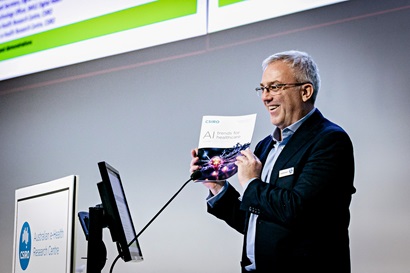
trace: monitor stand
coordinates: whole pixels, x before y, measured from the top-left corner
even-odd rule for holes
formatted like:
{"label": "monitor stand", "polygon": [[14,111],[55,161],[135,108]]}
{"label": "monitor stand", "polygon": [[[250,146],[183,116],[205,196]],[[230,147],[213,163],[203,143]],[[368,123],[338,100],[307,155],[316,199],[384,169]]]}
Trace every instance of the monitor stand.
{"label": "monitor stand", "polygon": [[88,236],[87,259],[87,273],[100,273],[104,267],[107,259],[107,251],[105,245],[103,241],[103,228],[107,227],[107,226],[104,220],[104,209],[100,204],[95,207],[89,207],[89,219]]}

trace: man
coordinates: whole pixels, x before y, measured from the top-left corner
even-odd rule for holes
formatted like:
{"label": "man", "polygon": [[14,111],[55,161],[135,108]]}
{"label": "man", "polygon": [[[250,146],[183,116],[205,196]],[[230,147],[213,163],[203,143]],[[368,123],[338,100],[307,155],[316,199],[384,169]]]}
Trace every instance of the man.
{"label": "man", "polygon": [[[316,65],[308,54],[297,51],[287,51],[270,56],[263,63],[263,73],[260,87],[256,88],[275,128],[273,133],[258,143],[253,154],[250,150],[245,150],[237,158],[238,180],[243,189],[242,195],[226,181],[208,182],[203,184],[211,190],[208,200],[208,212],[221,219],[238,231],[244,234],[244,243],[242,261],[242,272],[299,273],[303,272],[328,273],[350,273],[350,259],[348,227],[350,219],[349,206],[355,189],[353,185],[354,171],[353,147],[349,137],[343,129],[323,117],[319,110],[314,106],[320,83],[320,79]],[[191,172],[197,171],[197,150],[192,150]]]}

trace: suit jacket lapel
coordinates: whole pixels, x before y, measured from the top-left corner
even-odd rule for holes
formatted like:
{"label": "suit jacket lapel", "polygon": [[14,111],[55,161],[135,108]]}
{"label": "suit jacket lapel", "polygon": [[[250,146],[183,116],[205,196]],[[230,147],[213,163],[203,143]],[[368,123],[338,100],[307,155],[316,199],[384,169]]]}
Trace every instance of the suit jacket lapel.
{"label": "suit jacket lapel", "polygon": [[316,128],[324,118],[320,111],[316,109],[314,113],[301,125],[291,138],[279,156],[272,170],[270,182],[273,183],[278,179],[279,171],[283,169],[283,167],[299,149],[309,141],[315,136]]}
{"label": "suit jacket lapel", "polygon": [[256,147],[255,153],[258,157],[262,163],[264,165],[266,161],[267,157],[275,142],[274,141],[271,136],[272,135],[269,135],[263,140],[262,141],[258,147]]}

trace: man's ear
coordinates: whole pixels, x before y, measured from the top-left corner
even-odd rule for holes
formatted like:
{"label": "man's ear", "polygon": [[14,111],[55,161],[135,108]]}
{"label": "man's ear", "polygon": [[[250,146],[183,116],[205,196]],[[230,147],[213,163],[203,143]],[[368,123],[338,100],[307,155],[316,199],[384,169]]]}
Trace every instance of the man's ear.
{"label": "man's ear", "polygon": [[301,86],[301,93],[302,99],[305,103],[306,102],[311,99],[312,95],[313,97],[314,88],[312,84],[308,83]]}

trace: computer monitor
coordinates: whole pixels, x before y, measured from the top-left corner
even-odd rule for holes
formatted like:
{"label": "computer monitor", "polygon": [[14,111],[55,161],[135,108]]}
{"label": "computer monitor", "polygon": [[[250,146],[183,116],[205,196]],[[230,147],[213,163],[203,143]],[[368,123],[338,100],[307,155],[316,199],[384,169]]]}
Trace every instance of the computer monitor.
{"label": "computer monitor", "polygon": [[125,262],[132,261],[142,261],[143,258],[140,246],[138,242],[130,212],[121,180],[120,174],[116,169],[105,162],[99,162],[98,165],[102,179],[97,185],[102,204],[90,207],[88,212],[80,211],[78,214],[81,225],[88,243],[87,252],[87,273],[100,273],[104,267],[107,259],[107,253],[103,238],[103,229],[108,227],[111,235],[112,241],[116,243],[119,255],[114,261],[121,257]]}
{"label": "computer monitor", "polygon": [[[102,203],[103,208],[105,212],[105,218],[113,241],[117,243],[119,254],[124,261],[142,261],[143,258],[140,246],[136,238],[136,234],[127,201],[119,173],[116,169],[105,162],[99,162],[98,165],[102,179],[102,182],[97,184]],[[128,245],[133,241],[132,245]]]}

